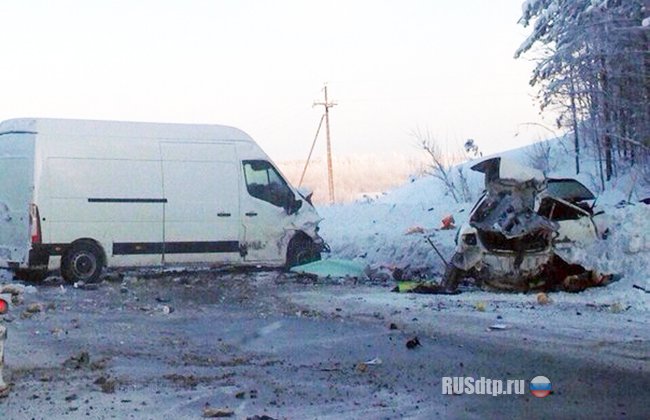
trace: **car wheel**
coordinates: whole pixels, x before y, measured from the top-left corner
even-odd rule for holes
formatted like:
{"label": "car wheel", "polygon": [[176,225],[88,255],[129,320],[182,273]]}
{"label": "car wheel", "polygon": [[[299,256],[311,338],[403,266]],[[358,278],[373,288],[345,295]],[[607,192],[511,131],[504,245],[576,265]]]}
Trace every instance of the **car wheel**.
{"label": "car wheel", "polygon": [[73,244],[66,252],[62,258],[61,265],[61,273],[63,278],[70,283],[75,282],[82,281],[86,283],[92,283],[97,282],[101,274],[104,263],[102,250],[94,243],[86,241],[82,241]]}
{"label": "car wheel", "polygon": [[286,268],[289,268],[301,265],[320,260],[321,258],[320,251],[311,238],[303,234],[298,234],[293,237],[289,243],[287,250]]}

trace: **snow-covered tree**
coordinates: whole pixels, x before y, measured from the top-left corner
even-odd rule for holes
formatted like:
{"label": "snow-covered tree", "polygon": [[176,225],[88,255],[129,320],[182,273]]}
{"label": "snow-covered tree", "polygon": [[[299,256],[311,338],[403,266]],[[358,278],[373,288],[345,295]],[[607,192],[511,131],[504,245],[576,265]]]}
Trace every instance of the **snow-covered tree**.
{"label": "snow-covered tree", "polygon": [[540,89],[539,101],[542,109],[553,109],[559,116],[557,122],[559,127],[565,127],[573,132],[576,157],[576,172],[580,171],[581,144],[593,144],[597,152],[602,181],[609,180],[616,170],[617,164],[647,164],[650,151],[650,64],[649,31],[650,0],[528,0],[523,3],[520,23],[526,27],[532,27],[532,32],[515,53],[516,58],[526,54],[534,54],[537,61],[530,83]]}

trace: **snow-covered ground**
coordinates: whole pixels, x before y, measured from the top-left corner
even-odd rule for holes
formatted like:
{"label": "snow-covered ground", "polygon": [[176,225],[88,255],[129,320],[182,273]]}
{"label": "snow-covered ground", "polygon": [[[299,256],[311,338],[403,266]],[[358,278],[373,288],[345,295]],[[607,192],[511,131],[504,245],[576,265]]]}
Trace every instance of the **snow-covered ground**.
{"label": "snow-covered ground", "polygon": [[[466,221],[474,202],[456,203],[439,180],[428,177],[413,180],[375,200],[364,200],[353,203],[319,207],[319,213],[325,218],[321,224],[321,233],[333,250],[329,258],[350,259],[363,263],[373,268],[392,267],[422,271],[429,279],[444,273],[444,264],[426,240],[428,235],[444,256],[449,259],[453,253],[456,230],[440,230],[441,219],[447,215],[452,214],[458,227]],[[606,287],[591,289],[581,293],[552,293],[552,300],[557,303],[611,305],[625,310],[648,311],[650,294],[632,286],[639,286],[650,291],[650,206],[639,203],[640,199],[650,197],[649,187],[642,182],[639,174],[629,173],[608,183],[605,190],[600,192],[593,159],[586,153],[581,163],[583,172],[577,178],[597,195],[596,210],[605,212],[604,223],[609,227],[610,233],[606,240],[601,240],[587,246],[573,248],[573,259],[586,267],[613,274],[620,279]],[[546,174],[550,177],[575,177],[574,158],[569,144],[561,141],[553,141],[509,151],[500,155],[527,165],[540,156],[541,152],[547,147]],[[474,199],[483,188],[483,176],[468,169],[479,160],[462,164]],[[475,300],[479,294],[481,299],[513,300],[520,301],[521,297],[475,291],[464,294],[459,299]],[[624,200],[630,204],[621,205]]]}

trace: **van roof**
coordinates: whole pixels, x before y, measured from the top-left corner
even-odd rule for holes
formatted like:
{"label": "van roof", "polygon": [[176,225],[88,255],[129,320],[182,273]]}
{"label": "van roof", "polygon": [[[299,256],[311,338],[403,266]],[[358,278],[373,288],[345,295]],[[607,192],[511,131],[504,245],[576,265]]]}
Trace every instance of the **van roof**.
{"label": "van roof", "polygon": [[97,135],[113,137],[130,137],[205,140],[223,140],[249,142],[253,142],[253,138],[238,128],[222,125],[134,122],[95,120],[62,119],[42,118],[21,118],[7,120],[0,123],[0,134],[17,133],[59,134],[78,135]]}

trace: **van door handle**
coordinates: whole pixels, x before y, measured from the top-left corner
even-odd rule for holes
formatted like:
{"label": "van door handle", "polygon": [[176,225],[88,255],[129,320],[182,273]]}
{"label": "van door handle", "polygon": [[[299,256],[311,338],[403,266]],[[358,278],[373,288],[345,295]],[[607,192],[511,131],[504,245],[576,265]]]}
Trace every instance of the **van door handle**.
{"label": "van door handle", "polygon": [[230,217],[231,215],[231,213],[227,213],[221,212],[216,214],[218,215],[216,216],[221,217]]}
{"label": "van door handle", "polygon": [[257,214],[259,213],[253,212],[248,212],[244,214],[247,216],[252,217],[259,215]]}

